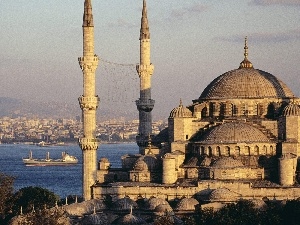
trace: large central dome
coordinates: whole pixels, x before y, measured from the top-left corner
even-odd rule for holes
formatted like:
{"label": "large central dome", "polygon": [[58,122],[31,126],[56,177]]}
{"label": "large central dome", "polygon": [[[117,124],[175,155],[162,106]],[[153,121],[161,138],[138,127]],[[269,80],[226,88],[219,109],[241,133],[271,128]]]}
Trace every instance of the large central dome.
{"label": "large central dome", "polygon": [[225,73],[215,79],[205,88],[200,97],[200,99],[230,99],[253,98],[291,98],[294,96],[292,92],[282,81],[278,79],[273,75],[269,73],[257,69],[251,68],[240,68]]}

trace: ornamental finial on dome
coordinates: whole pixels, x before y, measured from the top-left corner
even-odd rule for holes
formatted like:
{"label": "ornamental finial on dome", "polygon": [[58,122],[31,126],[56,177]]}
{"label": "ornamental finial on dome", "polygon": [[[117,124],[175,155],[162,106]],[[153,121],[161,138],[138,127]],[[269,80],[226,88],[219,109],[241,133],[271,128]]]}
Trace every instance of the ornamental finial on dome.
{"label": "ornamental finial on dome", "polygon": [[248,48],[247,35],[245,38],[244,56],[244,60],[240,63],[240,67],[238,68],[253,68],[253,67],[252,63],[248,60]]}

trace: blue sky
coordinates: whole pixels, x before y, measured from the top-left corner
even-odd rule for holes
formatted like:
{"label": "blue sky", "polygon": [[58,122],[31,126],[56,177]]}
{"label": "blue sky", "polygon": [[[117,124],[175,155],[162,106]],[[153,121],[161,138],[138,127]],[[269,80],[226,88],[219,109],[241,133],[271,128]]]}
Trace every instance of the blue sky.
{"label": "blue sky", "polygon": [[[238,67],[243,58],[244,37],[248,35],[249,57],[254,67],[274,74],[291,88],[295,95],[300,96],[299,64],[300,60],[300,0],[184,0],[147,0],[151,37],[151,60],[155,67],[152,79],[152,98],[157,101],[153,113],[155,118],[167,118],[170,111],[179,104],[179,99],[182,98],[184,105],[190,104],[192,99],[198,98],[203,90],[215,77]],[[0,23],[1,27],[0,50],[0,74],[2,82],[0,96],[41,101],[62,101],[77,105],[77,99],[82,93],[82,74],[76,58],[82,55],[82,26],[83,0],[64,0],[38,1],[16,0],[8,1],[0,0]],[[142,0],[92,0],[95,28],[95,51],[102,60],[123,64],[135,64],[139,62],[139,34]],[[97,91],[101,99],[100,111],[105,108],[123,113],[137,112],[134,102],[138,97],[138,76],[133,66],[113,66],[101,61],[97,73]]]}

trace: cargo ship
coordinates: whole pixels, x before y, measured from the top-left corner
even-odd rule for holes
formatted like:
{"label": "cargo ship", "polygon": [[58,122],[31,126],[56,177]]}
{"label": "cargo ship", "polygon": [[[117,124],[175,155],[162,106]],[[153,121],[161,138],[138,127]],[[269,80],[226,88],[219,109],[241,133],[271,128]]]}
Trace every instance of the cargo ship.
{"label": "cargo ship", "polygon": [[78,159],[74,156],[67,154],[69,153],[63,152],[62,153],[62,157],[59,159],[51,159],[48,151],[45,159],[34,159],[32,155],[32,151],[29,152],[29,157],[27,158],[23,158],[23,163],[27,166],[58,166],[69,165],[73,165],[78,163]]}

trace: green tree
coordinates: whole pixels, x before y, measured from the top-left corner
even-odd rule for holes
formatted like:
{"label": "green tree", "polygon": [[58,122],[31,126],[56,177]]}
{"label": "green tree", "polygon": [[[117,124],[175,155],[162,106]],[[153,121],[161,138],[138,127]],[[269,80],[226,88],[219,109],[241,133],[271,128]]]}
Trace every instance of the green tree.
{"label": "green tree", "polygon": [[35,187],[29,186],[31,187],[26,187],[21,189],[14,194],[13,199],[13,214],[16,215],[20,212],[20,208],[22,207],[24,213],[28,213],[32,211],[34,206],[35,211],[36,210],[42,210],[46,207],[49,208],[55,206],[55,204],[59,199],[59,197],[52,192],[46,189],[39,187]]}
{"label": "green tree", "polygon": [[0,224],[5,223],[2,221],[5,221],[7,216],[9,215],[10,210],[12,206],[10,203],[13,193],[13,189],[14,177],[1,173],[0,174]]}

